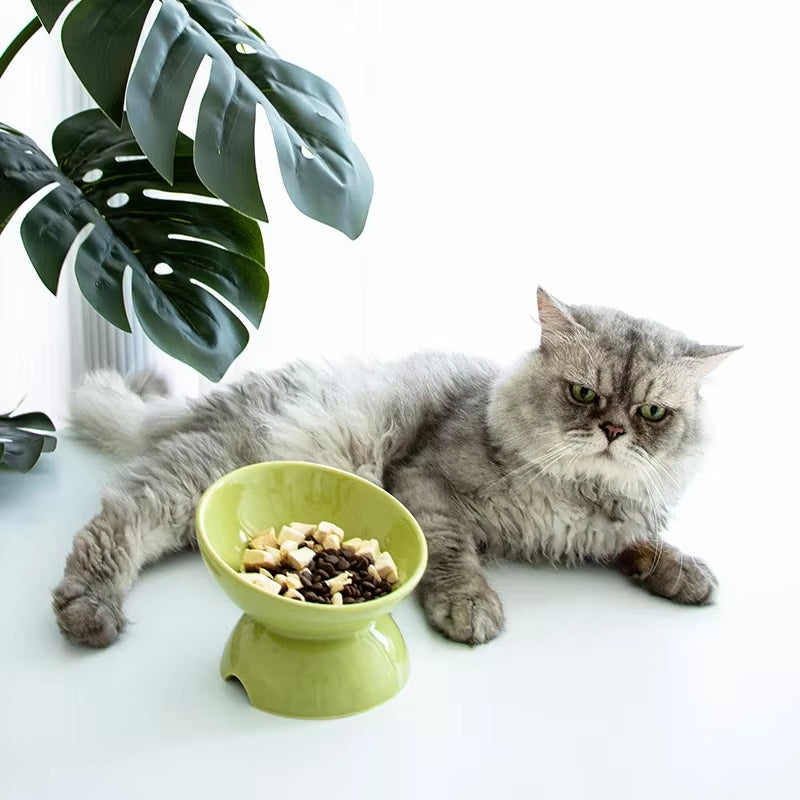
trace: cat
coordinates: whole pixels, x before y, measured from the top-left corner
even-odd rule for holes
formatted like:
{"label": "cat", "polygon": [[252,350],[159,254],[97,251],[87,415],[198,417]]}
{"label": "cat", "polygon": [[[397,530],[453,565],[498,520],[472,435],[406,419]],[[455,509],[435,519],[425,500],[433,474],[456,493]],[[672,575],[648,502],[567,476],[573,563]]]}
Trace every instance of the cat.
{"label": "cat", "polygon": [[571,564],[594,561],[617,569],[651,593],[686,605],[712,603],[718,582],[704,561],[686,556],[662,539],[670,512],[694,470],[703,444],[703,410],[699,389],[705,377],[736,348],[701,345],[662,325],[606,308],[566,305],[540,289],[537,294],[541,343],[505,372],[486,360],[427,352],[385,364],[349,363],[335,370],[296,363],[270,372],[254,373],[203,398],[184,402],[169,397],[164,384],[153,374],[127,380],[112,371],[91,374],[73,396],[72,416],[76,431],[102,448],[132,459],[103,493],[101,510],[77,535],[52,600],[58,623],[69,640],[99,648],[114,641],[125,625],[122,603],[141,569],[170,552],[194,546],[194,510],[203,491],[220,476],[243,465],[268,460],[306,460],[346,469],[384,487],[408,507],[424,530],[429,548],[429,564],[417,592],[430,625],[452,640],[474,645],[492,641],[504,628],[504,608],[487,581],[481,562],[492,557]]}

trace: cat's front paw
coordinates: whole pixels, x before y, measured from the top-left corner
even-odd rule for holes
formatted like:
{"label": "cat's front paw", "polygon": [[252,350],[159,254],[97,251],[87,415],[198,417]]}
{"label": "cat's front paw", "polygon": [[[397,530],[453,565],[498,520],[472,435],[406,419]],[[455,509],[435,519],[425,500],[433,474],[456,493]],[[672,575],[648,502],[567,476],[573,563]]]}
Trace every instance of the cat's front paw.
{"label": "cat's front paw", "polygon": [[119,603],[108,597],[103,598],[91,591],[87,583],[78,577],[67,575],[53,591],[53,606],[59,627],[68,639],[78,644],[97,648],[106,647],[116,639],[124,627],[125,619]]}
{"label": "cat's front paw", "polygon": [[667,598],[677,603],[689,605],[707,605],[713,603],[718,585],[718,581],[706,563],[700,559],[686,555],[675,548],[663,553],[660,559],[655,562],[655,567],[642,575],[640,581],[643,587],[655,595]]}
{"label": "cat's front paw", "polygon": [[452,640],[472,645],[483,644],[497,637],[504,628],[505,620],[503,608],[499,597],[483,578],[473,577],[459,584],[436,587],[432,586],[423,595],[423,606],[430,625]]}
{"label": "cat's front paw", "polygon": [[666,559],[644,583],[645,587],[654,594],[665,597],[677,603],[689,605],[708,605],[713,603],[718,586],[718,581],[706,563],[697,558],[678,552],[677,557]]}

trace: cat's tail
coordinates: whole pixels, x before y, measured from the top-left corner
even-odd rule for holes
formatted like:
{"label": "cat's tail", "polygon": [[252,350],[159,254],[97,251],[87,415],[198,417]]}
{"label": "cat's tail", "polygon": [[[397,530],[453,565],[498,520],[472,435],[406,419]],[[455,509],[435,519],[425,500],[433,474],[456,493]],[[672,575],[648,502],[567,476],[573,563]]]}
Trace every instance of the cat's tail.
{"label": "cat's tail", "polygon": [[127,377],[110,370],[90,372],[73,394],[70,405],[70,421],[72,429],[78,436],[101,449],[119,456],[128,457],[145,452],[150,442],[167,432],[186,411],[185,405],[169,396],[169,385],[162,375],[149,371],[135,373]]}

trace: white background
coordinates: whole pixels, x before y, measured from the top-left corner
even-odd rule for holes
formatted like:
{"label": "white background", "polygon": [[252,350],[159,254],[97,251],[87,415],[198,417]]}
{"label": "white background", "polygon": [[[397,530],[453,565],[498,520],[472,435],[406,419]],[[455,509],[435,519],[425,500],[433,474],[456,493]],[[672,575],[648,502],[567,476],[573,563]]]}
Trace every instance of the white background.
{"label": "white background", "polygon": [[[259,715],[214,675],[217,651],[236,616],[196,560],[179,559],[151,571],[129,599],[135,627],[108,653],[83,654],[60,645],[47,602],[72,534],[94,509],[105,470],[66,443],[30,476],[0,483],[2,592],[0,619],[14,644],[0,685],[15,728],[0,729],[17,796],[99,797],[123,775],[130,797],[172,783],[196,797],[230,789],[244,758],[256,753],[265,771],[235,783],[249,794],[267,790],[271,757],[283,763],[301,740],[332,770],[363,769],[375,786],[390,775],[385,797],[488,796],[508,792],[541,797],[788,798],[796,796],[798,695],[797,530],[798,379],[796,298],[800,208],[800,6],[793,2],[488,1],[245,0],[236,6],[284,57],[327,77],[346,98],[354,133],[376,176],[376,193],[366,232],[355,242],[300,216],[276,182],[264,185],[271,222],[266,231],[272,291],[263,327],[231,373],[299,357],[394,356],[420,348],[458,349],[508,360],[537,342],[534,294],[539,283],[567,301],[607,304],[661,320],[705,341],[746,345],[720,371],[707,390],[715,437],[700,475],[673,521],[669,538],[712,563],[723,584],[718,606],[696,612],[658,603],[611,576],[496,567],[491,577],[506,602],[510,629],[498,643],[475,652],[449,645],[428,631],[415,604],[405,604],[397,618],[411,646],[415,677],[405,694],[381,710],[343,723],[300,725]],[[9,231],[0,240],[0,409],[27,393],[30,406],[60,414],[72,376],[63,298],[50,299]],[[61,111],[56,45],[41,35],[0,84],[0,119],[33,134],[43,146]],[[0,7],[4,39],[32,15],[23,0]],[[28,542],[54,542],[43,560]],[[183,369],[183,386],[200,385]]]}

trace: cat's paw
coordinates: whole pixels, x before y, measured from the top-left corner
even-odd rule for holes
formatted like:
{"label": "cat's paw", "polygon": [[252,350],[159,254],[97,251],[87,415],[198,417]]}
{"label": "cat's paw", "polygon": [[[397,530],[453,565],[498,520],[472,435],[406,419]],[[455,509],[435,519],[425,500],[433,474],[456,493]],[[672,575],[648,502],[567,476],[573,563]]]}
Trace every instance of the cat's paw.
{"label": "cat's paw", "polygon": [[472,645],[483,644],[497,637],[505,626],[505,617],[500,599],[483,578],[473,578],[459,584],[440,587],[430,587],[423,595],[423,607],[431,626],[452,640]]}
{"label": "cat's paw", "polygon": [[657,563],[651,574],[643,576],[641,580],[643,587],[653,594],[667,598],[677,603],[689,605],[708,605],[713,603],[718,586],[718,581],[706,563],[699,559],[676,551],[664,555]]}
{"label": "cat's paw", "polygon": [[106,647],[116,639],[124,627],[125,619],[119,603],[109,598],[102,598],[90,590],[86,582],[75,576],[66,576],[53,592],[53,606],[59,627],[68,639],[78,644],[97,648]]}

